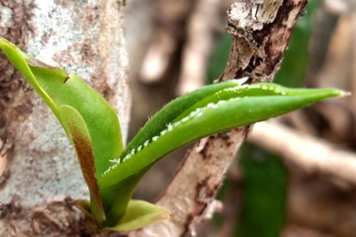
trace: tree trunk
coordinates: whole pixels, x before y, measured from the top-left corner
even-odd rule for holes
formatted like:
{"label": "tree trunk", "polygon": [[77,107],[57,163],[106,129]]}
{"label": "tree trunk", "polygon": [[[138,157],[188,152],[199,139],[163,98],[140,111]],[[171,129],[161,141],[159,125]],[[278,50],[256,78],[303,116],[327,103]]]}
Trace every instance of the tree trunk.
{"label": "tree trunk", "polygon": [[[1,53],[0,60],[0,199],[4,210],[0,211],[0,236],[80,236],[83,227],[81,217],[71,204],[73,199],[84,198],[88,199],[88,191],[82,177],[74,151],[58,121],[47,106],[35,93]],[[69,73],[73,73],[82,77],[106,98],[117,111],[120,118],[123,137],[127,137],[131,99],[127,83],[128,65],[124,39],[123,22],[123,13],[124,1],[108,0],[76,1],[54,0],[0,0],[0,35],[18,46],[29,54],[49,64],[63,68]],[[91,230],[83,230],[86,234]]]}

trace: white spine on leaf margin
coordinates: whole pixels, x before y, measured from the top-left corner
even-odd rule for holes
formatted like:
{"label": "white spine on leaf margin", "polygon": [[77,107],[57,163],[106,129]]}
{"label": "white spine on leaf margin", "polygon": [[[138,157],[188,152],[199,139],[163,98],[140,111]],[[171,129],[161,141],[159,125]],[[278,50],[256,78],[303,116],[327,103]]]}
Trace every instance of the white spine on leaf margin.
{"label": "white spine on leaf margin", "polygon": [[[200,117],[205,113],[212,109],[218,109],[220,104],[227,103],[233,99],[239,99],[236,97],[220,100],[216,102],[210,102],[192,111],[186,116],[179,120],[171,124],[171,123],[167,124],[165,129],[160,132],[158,136],[155,136],[150,139],[146,140],[143,144],[138,146],[138,147],[131,150],[125,157],[116,159],[110,161],[115,163],[110,167],[103,173],[102,177],[109,173],[110,171],[114,169],[121,163],[125,162],[139,152],[143,150],[151,144],[158,141],[168,133],[173,131],[176,127],[181,125],[181,124],[189,122],[189,120],[195,117]],[[251,85],[241,85],[249,78],[244,78],[237,80],[237,86],[226,88],[220,91],[216,92],[217,95],[224,92],[231,91],[238,92],[244,89],[259,89],[267,91],[267,90],[272,91],[278,95],[285,95],[286,93],[277,88],[273,84],[269,85],[264,84],[262,85],[257,84]]]}

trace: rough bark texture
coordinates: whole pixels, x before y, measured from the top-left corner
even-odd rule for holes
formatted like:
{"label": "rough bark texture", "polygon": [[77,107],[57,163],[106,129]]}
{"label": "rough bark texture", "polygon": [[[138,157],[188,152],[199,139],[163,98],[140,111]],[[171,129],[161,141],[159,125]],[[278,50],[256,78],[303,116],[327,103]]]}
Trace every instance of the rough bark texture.
{"label": "rough bark texture", "polygon": [[[59,232],[66,236],[76,236],[81,222],[76,221],[81,216],[72,207],[71,198],[88,198],[88,193],[72,148],[63,130],[50,110],[33,91],[19,74],[1,54],[0,57],[0,195],[0,200],[3,204],[0,222],[0,236],[59,236]],[[110,0],[76,1],[52,0],[0,0],[0,34],[30,54],[49,64],[63,68],[68,72],[78,74],[102,94],[118,112],[124,137],[127,136],[130,106],[130,98],[127,82],[128,63],[125,48],[123,25],[123,1]]]}
{"label": "rough bark texture", "polygon": [[[212,136],[199,142],[195,146],[187,155],[182,165],[166,191],[156,203],[171,210],[172,215],[171,219],[145,228],[139,231],[130,233],[130,237],[137,236],[167,236],[171,237],[182,236],[189,231],[194,232],[194,225],[200,221],[215,208],[214,196],[223,179],[225,172],[235,157],[237,151],[248,132],[250,127],[243,127],[221,135]],[[233,39],[230,55],[226,68],[219,81],[242,77],[246,75],[251,76],[252,82],[265,81],[271,81],[279,67],[289,39],[298,17],[308,2],[304,0],[272,0],[270,1],[260,1],[260,4],[247,3],[242,1],[232,4],[227,13],[228,24],[227,29],[228,33],[232,35]]]}

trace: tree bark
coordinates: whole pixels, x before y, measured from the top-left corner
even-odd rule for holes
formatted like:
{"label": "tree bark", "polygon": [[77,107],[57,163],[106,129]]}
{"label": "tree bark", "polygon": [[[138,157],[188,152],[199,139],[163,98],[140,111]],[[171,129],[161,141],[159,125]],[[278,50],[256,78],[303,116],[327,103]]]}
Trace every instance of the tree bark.
{"label": "tree bark", "polygon": [[[93,230],[84,230],[82,216],[72,207],[72,199],[84,198],[88,199],[88,190],[83,180],[73,148],[52,112],[12,66],[3,55],[0,56],[0,198],[4,208],[0,213],[0,236],[80,236],[82,231],[89,233]],[[127,137],[131,98],[127,83],[128,71],[128,63],[124,40],[123,17],[124,0],[67,1],[63,0],[0,0],[0,34],[29,54],[49,64],[63,68],[68,72],[76,74],[82,77],[106,98],[117,111],[120,119],[123,137]]]}

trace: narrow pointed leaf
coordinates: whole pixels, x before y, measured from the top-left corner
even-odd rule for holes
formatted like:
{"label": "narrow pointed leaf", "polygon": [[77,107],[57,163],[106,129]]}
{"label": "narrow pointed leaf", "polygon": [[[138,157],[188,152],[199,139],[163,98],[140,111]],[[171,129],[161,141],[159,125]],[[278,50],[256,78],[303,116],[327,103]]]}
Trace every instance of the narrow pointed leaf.
{"label": "narrow pointed leaf", "polygon": [[162,130],[166,128],[166,123],[174,120],[175,119],[187,110],[188,110],[198,102],[210,95],[212,95],[219,91],[227,88],[234,87],[241,85],[246,82],[248,78],[245,77],[238,80],[232,80],[222,83],[214,84],[200,88],[199,90],[194,91],[194,93],[190,93],[176,99],[169,103],[169,107],[168,105],[161,109],[160,112],[153,116],[129,143],[121,155],[124,156],[128,155],[128,152],[142,144],[153,137],[158,136]]}
{"label": "narrow pointed leaf", "polygon": [[63,125],[76,151],[79,163],[82,169],[84,179],[89,189],[92,199],[96,201],[90,204],[94,206],[90,209],[92,209],[93,215],[98,222],[103,222],[105,218],[104,214],[104,210],[98,186],[95,174],[95,170],[94,157],[92,142],[90,135],[84,120],[77,110],[70,106],[66,105],[62,105],[58,107],[59,111],[59,114]]}
{"label": "narrow pointed leaf", "polygon": [[[99,187],[106,187],[117,183],[161,158],[168,153],[179,147],[203,137],[216,133],[226,131],[236,127],[253,123],[284,114],[330,97],[344,96],[344,92],[334,89],[289,89],[270,83],[261,83],[248,86],[236,86],[223,89],[206,97],[185,110],[173,120],[164,121],[160,120],[165,126],[158,135],[148,139],[131,150],[125,150],[120,157],[103,175],[99,180]],[[160,111],[166,111],[172,109],[170,103]],[[155,117],[159,121],[160,112]],[[144,131],[145,127],[141,129]]]}

